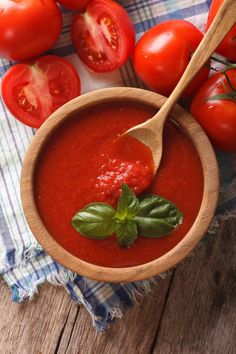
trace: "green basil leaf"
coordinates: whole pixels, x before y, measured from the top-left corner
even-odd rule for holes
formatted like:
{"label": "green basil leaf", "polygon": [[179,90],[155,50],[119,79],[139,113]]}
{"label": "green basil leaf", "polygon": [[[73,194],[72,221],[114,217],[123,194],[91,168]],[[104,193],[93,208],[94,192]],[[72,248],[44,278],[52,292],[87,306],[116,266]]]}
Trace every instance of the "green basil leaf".
{"label": "green basil leaf", "polygon": [[183,215],[177,207],[172,203],[168,200],[160,196],[145,196],[140,201],[140,210],[138,214],[134,219],[138,226],[138,233],[142,236],[155,238],[162,237],[170,233],[181,223],[183,219]]}
{"label": "green basil leaf", "polygon": [[73,217],[72,221],[72,225],[77,231],[83,235],[96,239],[102,239],[107,237],[113,234],[115,229],[115,224],[116,210],[111,206],[107,204],[103,203],[91,203],[86,206],[82,209]]}
{"label": "green basil leaf", "polygon": [[122,247],[128,247],[132,245],[137,237],[137,226],[135,222],[129,221],[125,221],[127,222],[117,222],[116,225],[115,230],[119,244]]}
{"label": "green basil leaf", "polygon": [[122,183],[122,193],[119,200],[118,204],[116,217],[121,220],[128,219],[128,220],[132,220],[134,216],[138,215],[139,209],[139,201],[138,199],[131,189],[124,183]]}

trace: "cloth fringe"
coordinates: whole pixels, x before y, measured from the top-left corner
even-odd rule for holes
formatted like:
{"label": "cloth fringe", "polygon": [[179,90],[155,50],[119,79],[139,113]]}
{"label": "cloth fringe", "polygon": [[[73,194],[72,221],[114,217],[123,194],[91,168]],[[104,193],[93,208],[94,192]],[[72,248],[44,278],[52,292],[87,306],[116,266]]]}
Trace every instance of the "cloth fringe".
{"label": "cloth fringe", "polygon": [[213,221],[210,226],[208,230],[207,234],[215,234],[219,228],[224,222],[228,222],[229,220],[236,219],[236,210],[232,210],[234,211],[227,211],[223,214],[217,215],[214,217]]}
{"label": "cloth fringe", "polygon": [[[125,303],[121,303],[117,305],[111,303],[105,307],[103,316],[97,316],[93,310],[92,306],[86,299],[80,289],[76,288],[76,295],[72,296],[75,303],[84,305],[91,316],[93,325],[98,331],[103,332],[110,326],[114,319],[121,319],[125,310],[130,307],[139,304],[143,297],[149,295],[152,290],[153,286],[157,284],[160,279],[169,275],[171,271],[168,271],[150,279],[133,283],[131,287],[127,283],[126,291],[132,305],[128,305]],[[31,288],[23,289],[15,285],[12,286],[12,300],[19,303],[25,300],[32,300],[35,294],[37,294],[40,286],[46,281],[56,286],[63,286],[71,296],[72,295],[68,288],[68,284],[73,282],[76,278],[76,274],[61,267],[59,270],[47,276],[46,279],[42,278],[38,282],[34,280]],[[206,236],[205,237],[202,242],[203,245],[211,235],[214,235],[222,224],[236,218],[236,211],[226,212],[222,215],[217,215],[215,216]],[[28,260],[34,258],[33,246],[25,251]],[[20,264],[23,265],[26,261],[26,260]],[[123,288],[126,284],[122,284]]]}
{"label": "cloth fringe", "polygon": [[7,255],[6,253],[0,255],[0,275],[12,270],[12,269],[17,268],[25,267],[28,262],[33,261],[40,255],[41,255],[45,252],[40,244],[35,240],[30,244],[31,245],[27,248],[22,249],[21,247],[18,251],[14,250],[11,255],[9,251]]}
{"label": "cloth fringe", "polygon": [[124,303],[118,304],[120,305],[109,306],[109,309],[107,309],[107,313],[104,319],[100,317],[95,315],[94,313],[90,313],[92,320],[93,325],[99,332],[104,333],[110,326],[112,322],[116,319],[121,319],[124,313],[128,308],[139,305],[142,299],[150,294],[154,285],[156,285],[159,280],[159,276],[144,281],[140,281],[135,283],[133,289],[130,291],[127,290],[128,295],[132,304],[131,306]]}
{"label": "cloth fringe", "polygon": [[215,216],[205,236],[200,243],[200,245],[205,245],[206,242],[214,236],[220,227],[231,220],[235,220],[236,218],[236,210],[231,210],[233,211],[226,211],[222,214],[216,215]]}
{"label": "cloth fringe", "polygon": [[34,295],[38,294],[39,290],[39,288],[45,281],[50,283],[55,286],[63,286],[65,287],[67,283],[74,280],[76,275],[72,272],[71,271],[64,268],[60,268],[58,271],[50,274],[45,278],[41,278],[39,281],[35,280],[30,283],[31,287],[24,289],[16,285],[12,285],[11,287],[12,291],[12,301],[18,303],[20,303],[26,300],[32,300],[34,296]]}
{"label": "cloth fringe", "polygon": [[76,274],[71,271],[64,268],[61,268],[58,272],[51,274],[47,277],[47,281],[53,285],[58,286],[64,286],[68,283],[74,280],[76,276]]}

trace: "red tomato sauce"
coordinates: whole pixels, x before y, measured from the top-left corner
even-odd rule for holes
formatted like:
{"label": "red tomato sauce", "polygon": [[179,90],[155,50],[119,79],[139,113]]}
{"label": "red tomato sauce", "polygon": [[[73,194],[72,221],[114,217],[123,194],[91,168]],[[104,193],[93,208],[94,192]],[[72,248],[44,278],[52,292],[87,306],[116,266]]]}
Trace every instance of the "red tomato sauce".
{"label": "red tomato sauce", "polygon": [[[198,213],[202,199],[203,191],[203,174],[199,157],[194,146],[182,129],[173,122],[169,121],[166,125],[164,131],[164,149],[161,164],[156,175],[152,181],[153,164],[150,150],[134,138],[120,138],[121,134],[131,127],[143,122],[154,115],[155,111],[151,108],[130,103],[100,105],[81,112],[62,125],[48,140],[39,159],[35,175],[35,197],[39,213],[48,231],[61,246],[74,255],[90,263],[110,267],[119,267],[132,266],[145,263],[161,256],[170,250],[181,241],[192,225]],[[144,191],[163,196],[172,201],[181,210],[184,215],[183,223],[168,236],[157,239],[138,237],[130,248],[120,248],[115,236],[102,240],[93,240],[81,235],[75,231],[71,224],[72,217],[82,208],[90,202],[101,201],[115,205],[118,199],[122,182],[126,182],[138,195]]]}

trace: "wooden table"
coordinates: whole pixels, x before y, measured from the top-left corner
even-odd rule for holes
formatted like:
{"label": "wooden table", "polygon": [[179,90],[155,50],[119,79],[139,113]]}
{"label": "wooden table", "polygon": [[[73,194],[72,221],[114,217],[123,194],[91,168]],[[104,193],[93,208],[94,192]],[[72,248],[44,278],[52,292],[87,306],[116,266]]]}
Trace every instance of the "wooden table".
{"label": "wooden table", "polygon": [[117,320],[105,334],[97,333],[91,325],[90,317],[84,309],[79,307],[72,302],[67,294],[62,288],[46,285],[42,288],[40,297],[35,298],[32,302],[19,305],[11,303],[9,290],[5,284],[0,284],[0,354],[49,354],[53,353],[68,354],[76,353],[89,354],[146,354],[150,353],[161,354],[236,354],[236,224],[235,220],[228,223],[223,232],[223,225],[217,234],[209,239],[206,244],[197,248],[193,255],[189,257],[156,285],[151,295],[143,300],[141,305],[126,312],[122,320]]}

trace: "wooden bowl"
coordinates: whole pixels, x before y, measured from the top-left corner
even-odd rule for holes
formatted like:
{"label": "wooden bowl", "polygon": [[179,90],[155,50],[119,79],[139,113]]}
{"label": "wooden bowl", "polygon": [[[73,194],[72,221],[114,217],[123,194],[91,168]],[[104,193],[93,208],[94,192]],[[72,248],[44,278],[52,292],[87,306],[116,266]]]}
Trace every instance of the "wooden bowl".
{"label": "wooden bowl", "polygon": [[116,282],[128,282],[142,280],[159,274],[166,271],[178,263],[191,252],[204,235],[213,217],[217,203],[219,188],[219,176],[218,167],[215,155],[211,145],[207,137],[201,128],[191,115],[176,104],[170,116],[187,132],[197,150],[203,167],[204,183],[203,197],[200,209],[197,218],[189,231],[182,240],[170,251],[159,258],[147,263],[137,266],[121,268],[111,268],[94,265],[84,261],[71,254],[59,245],[49,233],[43,223],[37,210],[34,197],[34,172],[37,161],[43,146],[55,129],[63,122],[79,111],[84,109],[101,103],[119,101],[134,102],[154,107],[158,109],[162,106],[166,98],[152,92],[134,88],[109,88],[85,94],[69,102],[52,114],[50,118],[39,129],[32,142],[25,157],[21,177],[21,196],[24,213],[30,228],[36,238],[50,256],[65,267],[79,274],[99,281]]}

